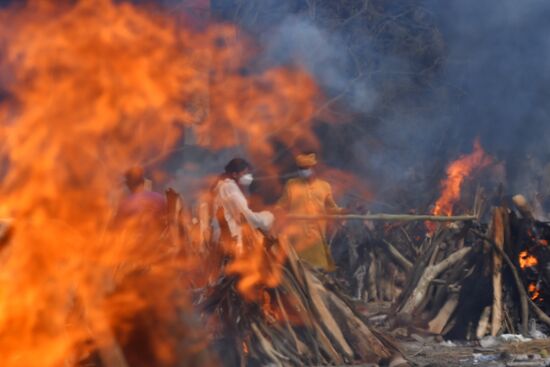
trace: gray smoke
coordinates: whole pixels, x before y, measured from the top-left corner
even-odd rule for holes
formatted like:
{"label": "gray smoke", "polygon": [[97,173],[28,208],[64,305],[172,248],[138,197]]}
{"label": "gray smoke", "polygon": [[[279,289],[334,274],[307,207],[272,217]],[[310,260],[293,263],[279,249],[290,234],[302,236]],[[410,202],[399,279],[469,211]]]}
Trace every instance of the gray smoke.
{"label": "gray smoke", "polygon": [[357,111],[367,113],[376,105],[378,95],[374,86],[368,84],[366,75],[362,75],[353,67],[352,58],[344,40],[338,32],[332,33],[316,25],[310,20],[302,16],[289,15],[272,31],[261,36],[260,43],[265,50],[262,56],[261,64],[266,67],[280,64],[284,65],[293,64],[298,65],[309,71],[318,83],[327,93],[335,98],[341,98],[346,101],[347,105]]}
{"label": "gray smoke", "polygon": [[508,178],[502,178],[509,192],[520,191],[541,192],[550,197],[550,168],[550,105],[545,101],[550,92],[550,21],[550,2],[543,0],[458,0],[336,1],[266,0],[217,0],[211,2],[214,18],[237,23],[258,41],[264,51],[250,69],[262,69],[278,65],[298,65],[308,70],[327,94],[331,110],[344,114],[350,122],[340,125],[325,124],[320,117],[316,130],[323,147],[321,154],[324,161],[333,166],[353,171],[364,178],[374,190],[377,198],[411,207],[426,206],[439,194],[436,189],[448,162],[471,150],[474,139],[478,137],[489,154],[506,163]]}
{"label": "gray smoke", "polygon": [[[375,184],[378,196],[393,198],[402,194],[402,185],[408,185],[412,197],[415,190],[434,193],[434,187],[443,175],[446,164],[461,154],[471,151],[473,140],[478,136],[488,153],[506,162],[508,173],[507,185],[510,191],[545,191],[539,182],[545,182],[544,167],[550,158],[550,106],[546,101],[550,86],[549,52],[550,48],[550,2],[542,0],[497,0],[477,1],[473,0],[445,1],[427,0],[410,2],[379,3],[380,18],[361,15],[353,16],[362,9],[349,7],[348,17],[334,21],[333,7],[327,2],[318,2],[314,17],[308,7],[295,7],[293,13],[284,17],[276,11],[276,20],[264,21],[270,14],[266,9],[255,22],[244,23],[257,34],[265,50],[261,65],[297,64],[308,69],[331,98],[337,96],[340,108],[354,113],[353,127],[321,129],[320,138],[324,144],[323,157],[333,165],[353,169]],[[428,196],[415,196],[424,202],[432,199]]]}

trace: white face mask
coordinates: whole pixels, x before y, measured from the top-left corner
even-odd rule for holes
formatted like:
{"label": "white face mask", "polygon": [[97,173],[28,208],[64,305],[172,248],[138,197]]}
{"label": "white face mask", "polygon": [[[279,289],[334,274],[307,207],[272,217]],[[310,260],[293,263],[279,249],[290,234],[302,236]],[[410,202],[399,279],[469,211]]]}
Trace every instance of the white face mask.
{"label": "white face mask", "polygon": [[250,173],[248,173],[240,177],[238,181],[240,185],[245,187],[250,186],[254,179],[253,175]]}
{"label": "white face mask", "polygon": [[309,168],[305,169],[300,169],[298,172],[299,176],[303,178],[308,178],[312,176],[313,174],[313,169]]}

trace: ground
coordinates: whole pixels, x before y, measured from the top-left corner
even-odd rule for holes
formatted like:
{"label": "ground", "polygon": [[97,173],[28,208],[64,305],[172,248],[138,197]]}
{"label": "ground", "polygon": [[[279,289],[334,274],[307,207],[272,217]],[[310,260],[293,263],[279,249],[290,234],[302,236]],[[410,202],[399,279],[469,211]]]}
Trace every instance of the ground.
{"label": "ground", "polygon": [[403,347],[407,356],[411,361],[419,366],[426,367],[436,367],[440,366],[444,367],[475,366],[514,366],[518,367],[537,366],[550,366],[550,339],[543,340],[535,340],[523,342],[506,342],[496,341],[494,346],[481,347],[479,342],[443,342],[407,341],[403,342]]}

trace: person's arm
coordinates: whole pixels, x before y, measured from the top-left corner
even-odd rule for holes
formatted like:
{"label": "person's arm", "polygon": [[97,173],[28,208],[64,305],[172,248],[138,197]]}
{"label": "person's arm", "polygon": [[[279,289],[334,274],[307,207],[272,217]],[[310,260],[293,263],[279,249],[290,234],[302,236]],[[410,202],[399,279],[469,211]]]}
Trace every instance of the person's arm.
{"label": "person's arm", "polygon": [[327,183],[327,187],[326,190],[327,192],[325,200],[325,207],[328,214],[342,214],[346,213],[346,209],[345,208],[341,208],[335,201],[333,197],[331,185]]}
{"label": "person's arm", "polygon": [[267,231],[270,229],[274,221],[274,217],[272,213],[267,211],[257,212],[253,212],[248,206],[248,202],[237,185],[227,185],[224,189],[224,195],[231,204],[235,212],[243,215],[252,227]]}

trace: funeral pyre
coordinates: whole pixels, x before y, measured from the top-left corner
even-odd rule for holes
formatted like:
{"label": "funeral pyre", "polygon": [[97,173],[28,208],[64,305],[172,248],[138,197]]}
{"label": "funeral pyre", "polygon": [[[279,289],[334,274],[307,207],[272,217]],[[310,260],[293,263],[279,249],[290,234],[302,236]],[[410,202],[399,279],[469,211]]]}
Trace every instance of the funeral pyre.
{"label": "funeral pyre", "polygon": [[[339,256],[348,271],[343,272],[342,279],[347,279],[349,290],[357,297],[373,303],[386,303],[388,310],[372,316],[376,320],[385,320],[387,326],[397,334],[410,335],[414,333],[463,340],[478,340],[487,335],[520,334],[526,336],[541,337],[550,325],[549,306],[545,300],[549,285],[548,270],[548,244],[550,227],[538,198],[534,196],[530,201],[522,194],[512,195],[504,193],[501,185],[489,193],[477,185],[484,170],[489,170],[495,162],[476,141],[473,152],[462,156],[448,165],[447,176],[441,183],[441,195],[433,207],[432,212],[452,216],[459,207],[464,212],[473,214],[476,219],[448,225],[437,225],[433,222],[419,223],[410,222],[378,223],[369,221],[377,216],[365,216],[365,223],[344,226],[334,241],[347,241],[350,245]],[[464,195],[473,203],[471,209],[464,209]]]}

